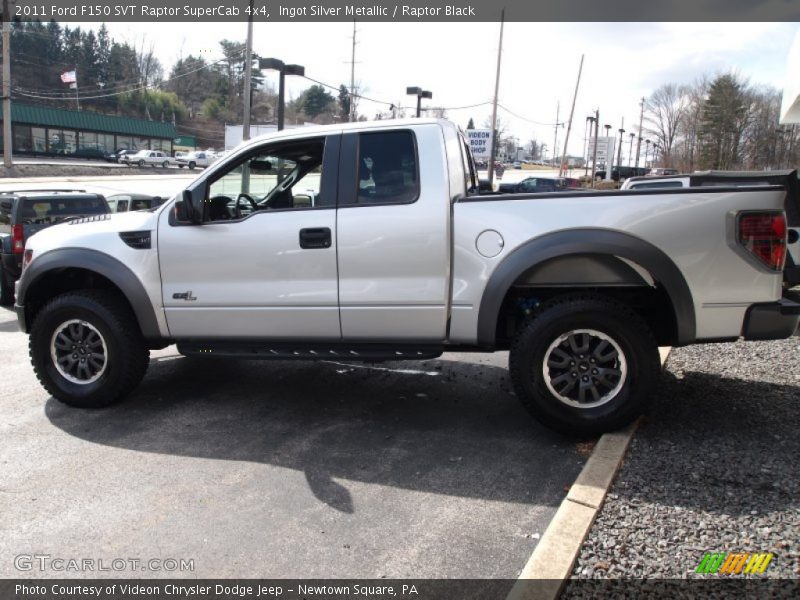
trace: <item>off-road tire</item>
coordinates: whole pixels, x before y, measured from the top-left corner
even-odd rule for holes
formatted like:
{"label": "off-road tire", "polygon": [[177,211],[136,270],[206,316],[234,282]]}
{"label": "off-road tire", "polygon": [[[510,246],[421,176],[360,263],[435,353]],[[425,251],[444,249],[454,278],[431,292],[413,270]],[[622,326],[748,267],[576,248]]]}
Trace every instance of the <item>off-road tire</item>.
{"label": "off-road tire", "polygon": [[[567,434],[581,436],[594,435],[615,430],[633,421],[644,409],[648,396],[660,376],[660,363],[657,343],[645,321],[628,307],[601,295],[563,295],[544,304],[522,324],[515,336],[510,352],[509,370],[517,397],[532,416],[549,427]],[[591,331],[607,337],[618,346],[625,361],[625,376],[618,379],[617,391],[608,388],[608,400],[603,394],[597,406],[575,406],[556,394],[556,386],[550,365],[545,368],[545,358],[554,356],[560,346],[552,347],[558,340],[570,332]],[[573,402],[582,403],[576,398]]]}
{"label": "off-road tire", "polygon": [[14,300],[14,282],[4,268],[0,265],[0,305],[5,306],[9,306],[13,304]]}
{"label": "off-road tire", "polygon": [[[29,354],[37,377],[42,385],[53,397],[70,406],[82,408],[97,408],[110,405],[122,399],[137,386],[145,374],[149,361],[149,352],[132,311],[123,299],[113,292],[101,290],[84,290],[65,293],[56,297],[46,304],[36,316],[31,329],[29,341]],[[84,323],[99,332],[104,342],[105,358],[105,367],[98,379],[89,383],[76,383],[66,378],[55,365],[53,353],[55,334],[69,321]]]}

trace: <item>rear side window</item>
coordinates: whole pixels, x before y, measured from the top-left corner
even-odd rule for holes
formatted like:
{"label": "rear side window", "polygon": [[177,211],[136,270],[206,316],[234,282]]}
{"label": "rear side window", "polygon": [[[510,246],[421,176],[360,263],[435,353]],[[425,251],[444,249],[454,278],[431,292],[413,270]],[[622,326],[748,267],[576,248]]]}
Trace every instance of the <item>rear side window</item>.
{"label": "rear side window", "polygon": [[20,219],[24,222],[47,222],[67,217],[101,214],[106,214],[108,210],[104,200],[99,198],[66,198],[40,199],[28,198],[23,201],[20,211]]}
{"label": "rear side window", "polygon": [[399,204],[415,202],[419,195],[419,181],[416,146],[413,134],[409,131],[393,131],[389,132],[365,133],[359,135],[358,165],[357,174],[358,180],[356,204]]}

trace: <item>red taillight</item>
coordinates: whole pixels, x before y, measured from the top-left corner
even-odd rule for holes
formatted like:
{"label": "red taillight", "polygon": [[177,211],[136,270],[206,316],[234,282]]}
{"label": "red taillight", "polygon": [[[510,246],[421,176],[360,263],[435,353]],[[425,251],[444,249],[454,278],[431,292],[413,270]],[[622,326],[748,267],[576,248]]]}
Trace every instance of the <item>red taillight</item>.
{"label": "red taillight", "polygon": [[787,230],[785,217],[784,213],[764,212],[748,212],[740,215],[738,229],[738,243],[770,268],[779,271],[783,268],[786,255]]}
{"label": "red taillight", "polygon": [[17,254],[22,254],[24,250],[24,229],[22,224],[12,225],[12,253]]}

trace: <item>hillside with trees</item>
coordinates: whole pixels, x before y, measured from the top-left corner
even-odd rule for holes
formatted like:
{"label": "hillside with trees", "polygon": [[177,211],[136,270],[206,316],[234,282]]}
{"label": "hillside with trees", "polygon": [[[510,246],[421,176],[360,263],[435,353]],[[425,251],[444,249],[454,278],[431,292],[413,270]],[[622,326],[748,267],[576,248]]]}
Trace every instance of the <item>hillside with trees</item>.
{"label": "hillside with trees", "polygon": [[[222,59],[212,62],[200,56],[181,57],[167,73],[158,57],[154,42],[121,43],[112,39],[104,25],[96,32],[54,23],[34,22],[13,22],[11,36],[12,97],[15,101],[75,110],[77,106],[76,94],[80,99],[80,109],[84,110],[175,123],[180,133],[195,135],[200,146],[222,147],[224,137],[224,123],[242,123],[244,76],[244,43],[227,40],[218,42]],[[288,98],[285,113],[287,123],[302,122],[331,123],[337,118],[346,120],[350,109],[350,98],[346,86],[331,90],[315,83],[294,99]],[[269,123],[275,120],[277,94],[255,67],[252,71],[252,123]],[[61,74],[75,70],[77,79],[77,91],[61,81]]]}

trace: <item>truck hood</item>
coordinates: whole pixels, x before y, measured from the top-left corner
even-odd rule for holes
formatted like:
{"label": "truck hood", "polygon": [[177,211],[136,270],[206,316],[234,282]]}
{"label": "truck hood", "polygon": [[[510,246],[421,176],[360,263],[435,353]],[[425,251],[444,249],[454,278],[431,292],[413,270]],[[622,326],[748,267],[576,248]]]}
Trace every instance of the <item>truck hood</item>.
{"label": "truck hood", "polygon": [[136,211],[126,213],[97,215],[76,219],[68,222],[49,227],[31,236],[26,242],[26,249],[34,250],[34,257],[38,256],[45,252],[58,248],[76,247],[104,251],[110,248],[109,244],[115,244],[120,242],[119,234],[124,232],[143,231],[152,231],[156,229],[160,211],[153,212],[147,211]]}

